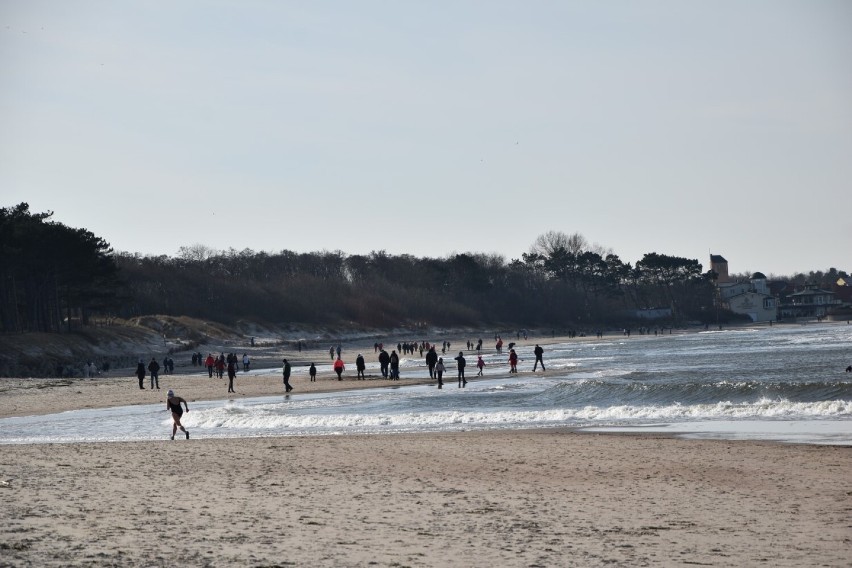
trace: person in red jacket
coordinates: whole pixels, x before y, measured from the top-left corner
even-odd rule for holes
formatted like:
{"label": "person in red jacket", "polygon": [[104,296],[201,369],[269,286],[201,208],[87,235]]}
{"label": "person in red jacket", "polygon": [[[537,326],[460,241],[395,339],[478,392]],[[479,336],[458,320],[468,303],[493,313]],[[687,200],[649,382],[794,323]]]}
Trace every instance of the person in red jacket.
{"label": "person in red jacket", "polygon": [[518,357],[514,349],[510,349],[509,361],[510,367],[510,373],[517,373],[517,367]]}
{"label": "person in red jacket", "polygon": [[213,372],[215,363],[215,359],[213,358],[212,354],[209,353],[204,363],[207,368],[209,376],[211,379],[213,376]]}
{"label": "person in red jacket", "polygon": [[338,380],[342,380],[342,372],[346,369],[343,362],[339,355],[337,359],[334,363],[333,368],[336,373],[338,377]]}
{"label": "person in red jacket", "polygon": [[477,366],[478,368],[478,372],[477,376],[482,376],[485,365],[485,363],[481,356],[478,356]]}

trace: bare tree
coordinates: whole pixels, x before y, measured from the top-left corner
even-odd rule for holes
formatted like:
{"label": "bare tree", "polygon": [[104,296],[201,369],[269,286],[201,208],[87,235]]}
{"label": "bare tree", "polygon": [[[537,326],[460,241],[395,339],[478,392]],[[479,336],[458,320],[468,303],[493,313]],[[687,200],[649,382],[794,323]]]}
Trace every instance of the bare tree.
{"label": "bare tree", "polygon": [[575,255],[579,255],[585,252],[590,252],[598,254],[603,258],[614,253],[612,249],[595,243],[590,243],[583,235],[578,232],[569,235],[561,231],[555,231],[551,230],[538,236],[529,250],[529,253],[545,257],[551,257],[555,251],[561,250]]}
{"label": "bare tree", "polygon": [[217,251],[202,244],[197,243],[189,246],[181,246],[178,251],[177,256],[181,259],[191,261],[204,261],[212,257],[217,255]]}
{"label": "bare tree", "polygon": [[549,257],[556,251],[560,250],[574,254],[578,254],[584,251],[588,248],[588,241],[581,234],[576,232],[570,236],[564,232],[550,230],[538,236],[529,249],[530,254],[534,254]]}

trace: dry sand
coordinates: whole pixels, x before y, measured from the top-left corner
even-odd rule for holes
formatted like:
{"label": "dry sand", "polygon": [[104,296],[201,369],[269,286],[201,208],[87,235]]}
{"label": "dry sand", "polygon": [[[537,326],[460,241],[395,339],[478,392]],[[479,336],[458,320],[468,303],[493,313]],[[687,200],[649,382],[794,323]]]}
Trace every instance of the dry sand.
{"label": "dry sand", "polygon": [[[852,544],[852,448],[741,442],[684,440],[650,435],[577,434],[566,430],[531,430],[510,432],[249,439],[0,446],[0,566],[603,566],[850,566]],[[54,412],[66,409],[155,402],[164,398],[163,391],[139,391],[134,378],[125,376],[61,382],[26,379],[1,381],[0,416]],[[191,400],[227,397],[225,382],[200,376],[180,375],[177,390]],[[237,377],[237,397],[281,393],[280,371],[272,369],[266,377]],[[381,380],[339,382],[327,376],[314,383],[296,379],[296,392],[390,384]]]}
{"label": "dry sand", "polygon": [[0,470],[9,487],[0,489],[0,565],[25,566],[110,565],[127,566],[271,566],[596,566],[697,565],[720,566],[849,566],[852,532],[849,448],[683,440],[656,437],[579,434],[562,431],[521,431],[517,432],[293,438],[265,438],[163,442],[3,446]]}

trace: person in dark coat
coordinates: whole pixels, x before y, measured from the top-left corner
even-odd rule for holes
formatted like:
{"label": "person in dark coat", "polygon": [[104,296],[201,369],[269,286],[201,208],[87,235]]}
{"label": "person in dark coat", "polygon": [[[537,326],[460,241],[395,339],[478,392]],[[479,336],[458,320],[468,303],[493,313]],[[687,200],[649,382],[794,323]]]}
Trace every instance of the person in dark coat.
{"label": "person in dark coat", "polygon": [[311,383],[316,381],[316,377],[317,371],[315,364],[312,362],[309,368],[309,373]]}
{"label": "person in dark coat", "polygon": [[383,378],[388,378],[388,368],[390,361],[390,357],[388,353],[383,349],[379,353],[379,358],[381,373]]}
{"label": "person in dark coat", "polygon": [[227,364],[228,384],[228,393],[234,393],[233,382],[235,378],[236,374],[236,364],[237,366],[236,360],[230,359]]}
{"label": "person in dark coat", "polygon": [[365,379],[365,361],[363,355],[359,353],[356,359],[356,363],[357,377],[359,379]]}
{"label": "person in dark coat", "polygon": [[286,357],[283,361],[283,383],[285,387],[285,392],[289,393],[294,388],[290,385],[289,381],[291,374],[291,366]]}
{"label": "person in dark coat", "polygon": [[457,362],[459,388],[463,388],[466,384],[464,373],[466,364],[466,360],[463,355],[463,351],[460,351],[458,356],[454,358]]}
{"label": "person in dark coat", "polygon": [[434,370],[438,360],[438,357],[434,347],[430,347],[429,351],[427,353],[425,358],[429,371],[430,378],[434,378]]}
{"label": "person in dark coat", "polygon": [[545,366],[543,362],[543,350],[537,343],[534,350],[535,358],[535,362],[533,371],[535,371],[539,363],[541,363],[542,369],[545,372]]}
{"label": "person in dark coat", "polygon": [[145,365],[142,359],[139,359],[138,366],[137,364],[136,374],[138,378],[139,382],[139,388],[144,390],[144,380],[146,373]]}
{"label": "person in dark coat", "polygon": [[390,370],[390,378],[393,380],[399,380],[400,377],[399,372],[399,356],[396,351],[392,351],[392,352],[389,358]]}
{"label": "person in dark coat", "polygon": [[152,356],[152,358],[148,366],[148,370],[150,374],[151,389],[159,389],[158,380],[158,373],[160,369],[159,363]]}

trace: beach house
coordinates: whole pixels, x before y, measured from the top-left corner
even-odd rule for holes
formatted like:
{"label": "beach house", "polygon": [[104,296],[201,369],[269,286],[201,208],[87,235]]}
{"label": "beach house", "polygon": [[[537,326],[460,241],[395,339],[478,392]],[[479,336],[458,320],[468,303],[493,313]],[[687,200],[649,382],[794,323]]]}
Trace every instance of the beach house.
{"label": "beach house", "polygon": [[780,307],[781,317],[791,317],[822,318],[828,315],[830,311],[840,307],[843,302],[836,298],[834,293],[830,291],[822,289],[815,285],[807,285],[803,290],[793,293],[788,296]]}

